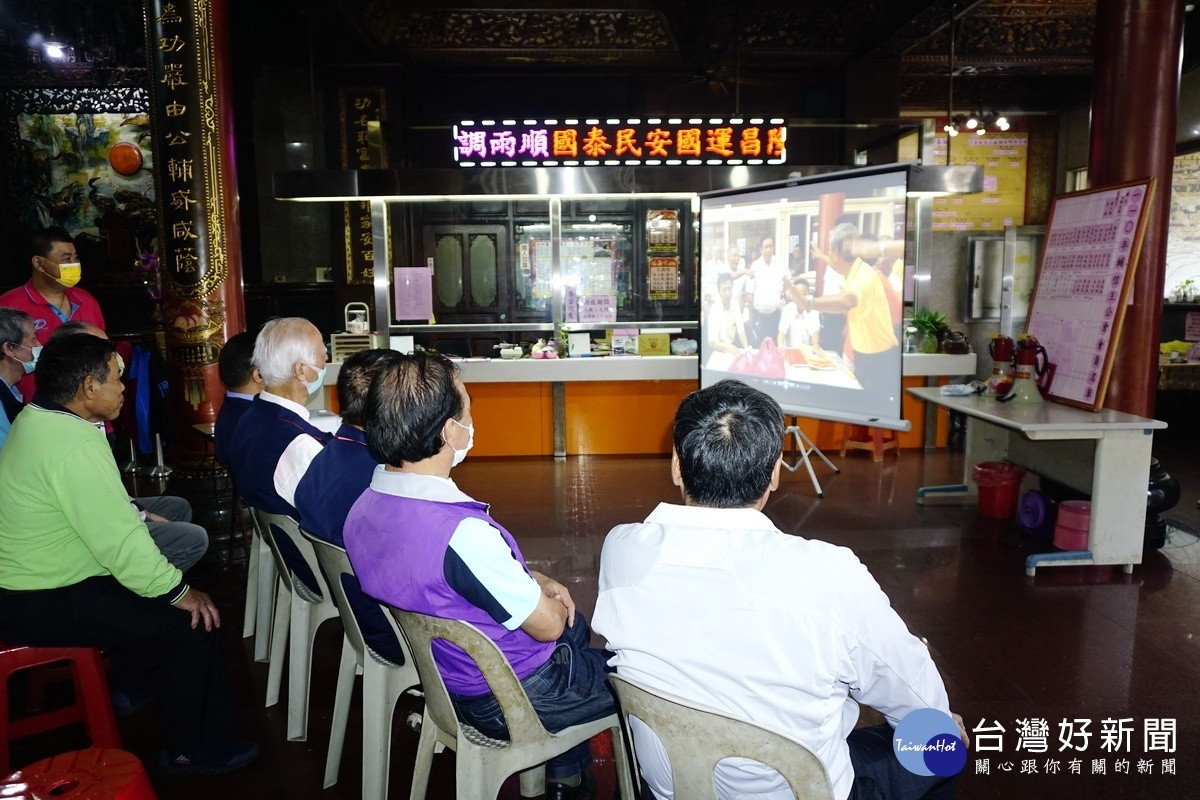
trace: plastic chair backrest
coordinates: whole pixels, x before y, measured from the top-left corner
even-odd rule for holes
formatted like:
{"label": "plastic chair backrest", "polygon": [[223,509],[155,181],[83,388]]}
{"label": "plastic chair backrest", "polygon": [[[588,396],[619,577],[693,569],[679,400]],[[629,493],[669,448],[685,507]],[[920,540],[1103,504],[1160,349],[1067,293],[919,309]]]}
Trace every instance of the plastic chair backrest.
{"label": "plastic chair backrest", "polygon": [[476,664],[500,706],[506,721],[512,745],[516,746],[550,739],[550,734],[546,731],[509,663],[494,642],[473,625],[463,621],[443,619],[390,607],[391,613],[408,640],[425,695],[426,711],[437,726],[448,733],[458,736],[458,721],[445,684],[433,658],[432,642],[439,639],[452,643],[463,650]]}
{"label": "plastic chair backrest", "polygon": [[[331,597],[329,588],[322,574],[313,547],[302,535],[297,521],[289,516],[265,512],[255,509],[260,518],[260,531],[271,549],[280,577],[287,585],[293,594],[308,602],[320,602],[323,598]],[[294,565],[285,557],[284,546],[300,556],[301,562]],[[286,546],[279,541],[286,536]],[[301,572],[302,564],[308,574]]]}
{"label": "plastic chair backrest", "polygon": [[[355,605],[348,596],[342,576],[354,576],[355,574],[345,549],[317,537],[307,531],[301,530],[302,535],[312,546],[342,617],[345,633],[355,650],[361,654],[373,652],[365,640],[358,620],[354,613]],[[390,614],[384,613],[384,617],[394,633],[407,662],[412,663],[411,649],[405,637]]]}
{"label": "plastic chair backrest", "polygon": [[683,798],[718,798],[712,776],[719,761],[733,757],[743,757],[762,763],[776,770],[787,782],[798,800],[834,798],[831,782],[823,762],[807,745],[786,735],[722,712],[701,707],[679,698],[658,692],[616,674],[607,677],[615,690],[626,725],[630,716],[636,717],[658,736],[670,760],[673,796]]}

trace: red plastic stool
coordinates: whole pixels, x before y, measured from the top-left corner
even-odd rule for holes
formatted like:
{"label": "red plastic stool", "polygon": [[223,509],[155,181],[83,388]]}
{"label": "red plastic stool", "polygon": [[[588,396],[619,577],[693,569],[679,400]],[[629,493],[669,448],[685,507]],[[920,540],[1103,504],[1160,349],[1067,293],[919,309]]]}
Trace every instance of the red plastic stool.
{"label": "red plastic stool", "polygon": [[848,449],[862,449],[872,451],[874,462],[882,462],[885,451],[898,448],[897,434],[894,430],[860,425],[849,425],[850,430],[845,436],[842,443],[841,455],[845,456]]}
{"label": "red plastic stool", "polygon": [[[99,649],[92,648],[36,647],[0,644],[0,714],[0,775],[10,771],[10,745],[12,741],[77,722],[85,722],[93,747],[118,749],[121,745]],[[70,706],[27,717],[14,721],[9,720],[8,680],[15,673],[23,670],[69,661],[75,690],[75,702]]]}
{"label": "red plastic stool", "polygon": [[141,762],[133,754],[117,749],[92,748],[57,755],[23,768],[0,782],[0,796],[10,800],[157,800]]}

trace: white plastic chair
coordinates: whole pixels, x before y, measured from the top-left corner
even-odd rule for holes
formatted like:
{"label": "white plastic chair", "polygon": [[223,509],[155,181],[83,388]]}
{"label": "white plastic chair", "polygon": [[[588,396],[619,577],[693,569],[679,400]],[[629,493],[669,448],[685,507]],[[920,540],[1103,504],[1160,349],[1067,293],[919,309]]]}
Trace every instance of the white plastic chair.
{"label": "white plastic chair", "polygon": [[[272,612],[278,574],[275,562],[266,539],[262,535],[256,510],[248,506],[244,506],[250,513],[251,524],[243,631],[243,638],[255,636],[254,657],[256,662],[265,662],[269,660],[270,651]],[[240,513],[239,502],[235,500],[235,513]]]}
{"label": "white plastic chair", "polygon": [[[425,692],[425,708],[409,800],[425,799],[432,759],[439,744],[456,751],[456,797],[460,800],[494,800],[507,777],[521,771],[521,795],[529,798],[544,793],[544,762],[608,729],[612,731],[622,798],[634,798],[624,747],[615,746],[621,737],[619,716],[615,714],[593,722],[573,726],[553,734],[546,731],[506,658],[489,638],[469,623],[402,611],[393,607],[389,609],[408,639]],[[448,641],[465,651],[479,668],[503,712],[511,738],[507,741],[494,739],[459,721],[432,654],[432,641],[439,639]]]}
{"label": "white plastic chair", "polygon": [[[284,656],[284,647],[288,646],[288,685],[289,689],[287,737],[289,741],[306,741],[312,650],[316,633],[322,623],[340,616],[321,572],[311,545],[302,536],[297,522],[289,516],[272,514],[257,510],[261,532],[270,547],[279,576],[271,640],[266,706],[270,707],[278,702]],[[314,575],[317,586],[312,589],[295,577],[283,558],[276,539],[285,535],[295,546]]]}
{"label": "white plastic chair", "polygon": [[[674,797],[691,799],[718,798],[713,779],[714,771],[721,760],[732,757],[748,758],[774,768],[789,785],[797,800],[832,800],[834,796],[831,782],[824,764],[808,746],[796,739],[746,720],[693,704],[683,699],[653,690],[619,675],[611,674],[608,679],[614,688],[627,729],[630,716],[637,718],[658,736],[670,761]],[[631,749],[626,764],[636,771],[636,756]]]}
{"label": "white plastic chair", "polygon": [[355,575],[347,554],[343,548],[302,531],[303,535],[311,544],[335,598],[343,621],[344,637],[326,766],[324,788],[328,788],[337,782],[355,676],[363,674],[363,763],[362,796],[364,800],[376,800],[388,797],[392,723],[393,713],[399,697],[408,689],[420,684],[414,660],[407,641],[384,608],[384,615],[396,636],[404,656],[403,665],[395,664],[377,653],[366,643],[342,581],[342,575]]}

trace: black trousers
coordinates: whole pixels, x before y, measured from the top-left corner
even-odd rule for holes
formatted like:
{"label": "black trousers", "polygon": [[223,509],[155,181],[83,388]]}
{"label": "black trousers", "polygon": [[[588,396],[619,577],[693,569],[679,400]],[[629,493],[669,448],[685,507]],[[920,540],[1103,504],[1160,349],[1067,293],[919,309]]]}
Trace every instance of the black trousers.
{"label": "black trousers", "polygon": [[202,623],[192,630],[189,615],[161,599],[142,598],[127,589],[111,576],[99,576],[64,588],[28,592],[0,591],[0,638],[9,643],[31,646],[72,646],[105,648],[112,657],[119,680],[150,680],[157,693],[164,727],[163,744],[169,754],[193,753],[198,749],[227,740],[233,734],[234,714],[216,631],[206,632]]}

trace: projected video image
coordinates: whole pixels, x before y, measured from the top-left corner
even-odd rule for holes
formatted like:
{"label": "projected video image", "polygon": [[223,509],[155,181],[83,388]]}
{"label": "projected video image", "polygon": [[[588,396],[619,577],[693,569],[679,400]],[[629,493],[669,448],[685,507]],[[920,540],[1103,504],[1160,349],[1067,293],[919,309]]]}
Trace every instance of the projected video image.
{"label": "projected video image", "polygon": [[702,385],[708,385],[726,377],[739,377],[773,395],[787,410],[832,418],[857,418],[900,427],[901,331],[907,170],[894,168],[836,174],[704,195],[701,203]]}

